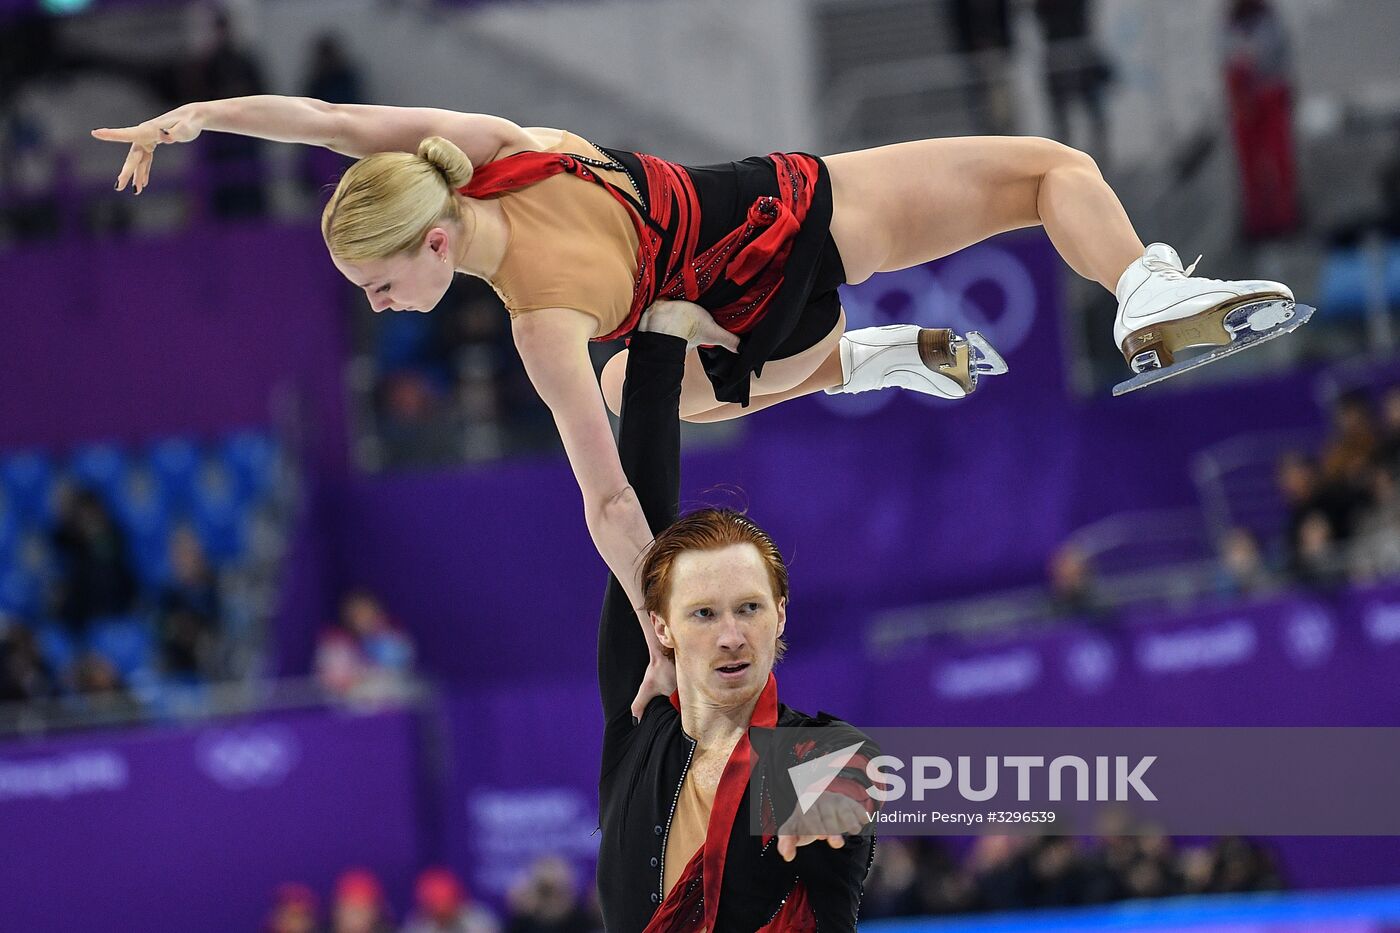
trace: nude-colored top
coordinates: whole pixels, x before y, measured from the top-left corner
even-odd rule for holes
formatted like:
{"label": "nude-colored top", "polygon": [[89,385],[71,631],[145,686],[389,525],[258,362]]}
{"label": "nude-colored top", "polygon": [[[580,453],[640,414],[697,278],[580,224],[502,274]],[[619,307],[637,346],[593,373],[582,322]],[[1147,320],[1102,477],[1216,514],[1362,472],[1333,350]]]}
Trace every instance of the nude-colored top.
{"label": "nude-colored top", "polygon": [[[599,185],[563,173],[498,198],[508,222],[510,231],[504,259],[490,282],[511,315],[547,308],[570,308],[598,318],[597,335],[608,334],[625,320],[630,310],[637,270],[638,236],[626,209]],[[559,143],[543,151],[568,153],[609,161],[608,157],[579,136],[565,131]],[[595,169],[601,177],[634,197],[638,196],[626,172]]]}
{"label": "nude-colored top", "polygon": [[672,888],[682,875],[686,867],[705,842],[710,812],[713,804],[713,794],[706,795],[692,773],[687,775],[678,798],[666,841],[665,863],[663,873],[663,887],[668,898]]}

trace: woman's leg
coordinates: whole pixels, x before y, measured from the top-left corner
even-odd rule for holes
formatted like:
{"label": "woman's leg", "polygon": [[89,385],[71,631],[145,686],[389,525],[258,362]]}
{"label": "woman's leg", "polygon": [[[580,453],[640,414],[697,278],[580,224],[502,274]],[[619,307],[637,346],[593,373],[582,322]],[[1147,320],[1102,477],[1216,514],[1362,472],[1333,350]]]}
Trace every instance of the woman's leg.
{"label": "woman's leg", "polygon": [[1042,224],[1053,244],[1075,272],[1113,291],[1126,268],[1143,255],[1144,247],[1119,201],[1089,156],[1052,140],[1030,137],[967,137],[917,141],[825,157],[832,181],[834,206],[831,229],[851,284],[862,281],[874,273],[911,267],[954,252],[1002,232]]}

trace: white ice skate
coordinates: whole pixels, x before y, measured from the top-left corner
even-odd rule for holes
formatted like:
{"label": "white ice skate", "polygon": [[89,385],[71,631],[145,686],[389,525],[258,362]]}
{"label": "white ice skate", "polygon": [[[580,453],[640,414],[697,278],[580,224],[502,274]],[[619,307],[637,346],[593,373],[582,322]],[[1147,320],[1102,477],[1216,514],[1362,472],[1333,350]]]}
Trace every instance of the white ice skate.
{"label": "white ice skate", "polygon": [[949,399],[962,399],[976,390],[980,377],[1003,374],[1008,370],[1004,360],[979,332],[971,331],[964,338],[947,328],[921,328],[916,325],[907,324],[865,328],[848,332],[840,338],[843,385],[825,390],[827,394],[857,393],[891,387],[897,387]]}
{"label": "white ice skate", "polygon": [[[1167,244],[1155,243],[1121,275],[1116,291],[1119,304],[1114,330],[1114,340],[1136,376],[1115,386],[1113,395],[1121,395],[1228,356],[1296,329],[1312,317],[1313,307],[1295,304],[1293,292],[1283,283],[1262,280],[1228,281],[1191,277],[1198,260],[1184,270],[1177,252]],[[1203,346],[1216,348],[1188,359],[1176,360],[1174,355],[1182,349]]]}

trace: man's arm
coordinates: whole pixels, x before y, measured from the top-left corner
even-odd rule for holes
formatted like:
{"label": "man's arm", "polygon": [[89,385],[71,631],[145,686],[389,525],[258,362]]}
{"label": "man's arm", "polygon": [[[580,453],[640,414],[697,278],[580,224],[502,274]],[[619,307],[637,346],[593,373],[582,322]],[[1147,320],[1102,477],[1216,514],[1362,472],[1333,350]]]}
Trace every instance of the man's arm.
{"label": "man's arm", "polygon": [[[654,534],[673,522],[678,512],[680,431],[679,404],[686,349],[685,339],[660,333],[636,333],[630,342],[617,443],[621,465]],[[630,707],[651,658],[643,632],[639,629],[637,613],[615,576],[610,576],[599,626],[598,675],[605,719],[610,736],[615,728],[630,727]]]}

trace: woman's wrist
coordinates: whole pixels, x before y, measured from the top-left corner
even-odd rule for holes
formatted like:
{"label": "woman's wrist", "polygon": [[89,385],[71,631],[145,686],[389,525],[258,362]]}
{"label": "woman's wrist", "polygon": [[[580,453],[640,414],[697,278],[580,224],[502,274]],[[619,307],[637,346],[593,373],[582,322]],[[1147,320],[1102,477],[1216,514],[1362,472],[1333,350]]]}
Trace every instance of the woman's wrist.
{"label": "woman's wrist", "polygon": [[187,118],[197,129],[202,130],[208,129],[217,131],[221,128],[218,123],[218,116],[222,109],[220,105],[226,105],[229,101],[211,100],[194,102],[185,105],[187,109]]}

